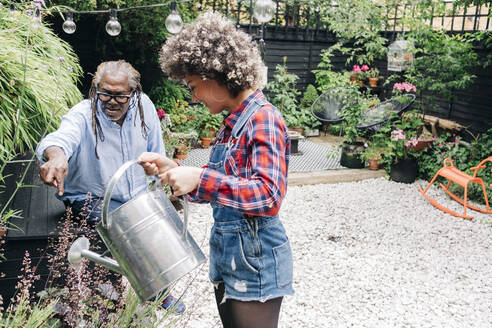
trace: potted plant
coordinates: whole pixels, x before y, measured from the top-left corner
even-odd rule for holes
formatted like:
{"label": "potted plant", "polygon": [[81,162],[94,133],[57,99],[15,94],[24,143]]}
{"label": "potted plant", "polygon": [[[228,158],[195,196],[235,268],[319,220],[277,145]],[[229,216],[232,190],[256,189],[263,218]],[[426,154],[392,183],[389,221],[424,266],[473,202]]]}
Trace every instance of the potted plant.
{"label": "potted plant", "polygon": [[[367,65],[362,65],[362,67],[358,65],[353,65],[353,68],[350,77],[350,82],[361,86],[363,85],[365,78],[365,72]],[[362,68],[363,66],[364,70]]]}
{"label": "potted plant", "polygon": [[372,87],[377,87],[379,79],[379,70],[375,67],[374,67],[369,70],[366,72],[368,78],[369,84]]}
{"label": "potted plant", "polygon": [[193,106],[196,113],[196,121],[195,125],[202,143],[202,147],[207,148],[209,147],[218,130],[219,130],[222,125],[223,119],[223,115],[212,115],[207,108],[202,105]]}
{"label": "potted plant", "polygon": [[369,164],[369,169],[372,170],[378,170],[379,168],[379,159],[380,161],[385,150],[375,143],[371,143],[361,154],[360,158],[363,160],[367,161]]}
{"label": "potted plant", "polygon": [[387,171],[389,171],[390,177],[393,181],[407,183],[411,183],[415,180],[417,173],[417,159],[420,154],[415,148],[419,141],[419,130],[423,126],[423,122],[418,115],[406,115],[392,125],[388,122],[382,130],[387,133],[386,144],[386,150],[382,159],[386,166]]}
{"label": "potted plant", "polygon": [[357,127],[361,121],[362,114],[367,110],[367,102],[356,86],[353,85],[346,88],[347,95],[347,99],[354,99],[351,103],[346,104],[341,111],[341,115],[343,118],[342,126],[345,139],[342,145],[340,164],[343,166],[350,168],[364,168],[364,163],[360,157],[361,154],[364,150],[364,143],[359,140],[361,136],[361,131]]}

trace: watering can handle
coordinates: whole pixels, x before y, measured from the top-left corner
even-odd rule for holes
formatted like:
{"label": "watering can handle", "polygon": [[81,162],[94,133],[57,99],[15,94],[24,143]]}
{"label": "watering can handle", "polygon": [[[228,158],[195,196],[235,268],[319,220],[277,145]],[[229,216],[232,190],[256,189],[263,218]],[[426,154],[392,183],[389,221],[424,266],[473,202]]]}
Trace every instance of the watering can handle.
{"label": "watering can handle", "polygon": [[[102,212],[102,224],[105,228],[109,228],[111,222],[108,214],[109,204],[111,200],[111,196],[114,188],[116,184],[126,170],[131,166],[139,162],[135,160],[131,160],[126,162],[119,168],[111,179],[106,190],[104,197]],[[183,201],[184,214],[183,227],[183,235],[186,240],[187,238],[188,209],[188,203],[186,195],[180,197]],[[157,190],[157,186],[160,186],[160,182],[161,180],[159,176],[155,174],[156,180],[150,189],[153,191]]]}

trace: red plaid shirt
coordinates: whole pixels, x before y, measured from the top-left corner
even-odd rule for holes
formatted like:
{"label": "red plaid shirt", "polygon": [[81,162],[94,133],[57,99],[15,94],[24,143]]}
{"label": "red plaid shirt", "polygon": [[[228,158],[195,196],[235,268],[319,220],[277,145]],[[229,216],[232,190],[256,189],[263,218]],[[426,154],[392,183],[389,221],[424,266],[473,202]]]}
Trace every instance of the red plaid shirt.
{"label": "red plaid shirt", "polygon": [[[209,201],[213,200],[225,206],[232,207],[247,215],[260,216],[275,216],[279,210],[287,188],[287,178],[290,149],[290,140],[285,122],[279,111],[269,103],[256,111],[245,125],[243,134],[234,143],[225,161],[225,167],[226,175],[205,166],[198,187],[190,196],[191,200],[198,201]],[[224,120],[224,124],[218,133],[214,143],[227,143],[231,135],[232,129],[242,113],[257,99],[265,97],[261,91],[256,91]]]}

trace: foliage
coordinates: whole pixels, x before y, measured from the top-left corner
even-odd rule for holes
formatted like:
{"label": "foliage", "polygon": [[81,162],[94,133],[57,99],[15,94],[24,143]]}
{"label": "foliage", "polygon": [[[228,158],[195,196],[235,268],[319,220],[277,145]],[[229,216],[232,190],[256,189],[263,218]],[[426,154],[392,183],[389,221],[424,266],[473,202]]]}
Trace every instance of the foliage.
{"label": "foliage", "polygon": [[366,72],[368,78],[377,78],[379,77],[379,73],[380,73],[378,69],[375,67],[371,68],[367,71],[367,74]]}
{"label": "foliage", "polygon": [[361,154],[360,157],[361,159],[366,161],[371,159],[380,160],[382,157],[382,155],[385,151],[385,149],[380,147],[379,145],[375,143],[370,143]]}
{"label": "foliage", "polygon": [[311,113],[311,106],[317,98],[318,94],[315,87],[311,84],[309,84],[304,92],[300,103],[299,110],[307,114],[307,117],[305,121],[302,125],[309,129],[315,129],[320,128],[321,124]]}
{"label": "foliage", "polygon": [[368,0],[346,0],[338,2],[338,6],[332,6],[324,8],[321,16],[324,23],[328,24],[329,29],[335,33],[339,40],[333,48],[348,56],[346,63],[370,64],[377,59],[381,59],[386,53],[386,44],[388,40],[381,36],[385,19],[385,13],[384,8],[374,1]]}
{"label": "foliage", "polygon": [[[468,174],[473,175],[473,171],[469,168],[476,166],[484,159],[491,155],[490,151],[492,148],[492,128],[485,133],[473,137],[471,143],[464,142],[462,138],[454,133],[447,133],[435,138],[433,143],[429,149],[419,158],[418,173],[419,178],[430,180],[443,165],[444,158],[450,158],[458,169]],[[491,163],[488,163],[487,168],[479,170],[477,176],[482,178],[485,184],[489,201],[492,205],[492,187],[490,187],[490,181],[492,181]],[[480,186],[473,183],[469,185],[468,194],[469,199],[479,202],[484,204],[483,193]],[[463,192],[463,188],[453,184],[450,186],[453,192]]]}
{"label": "foliage", "polygon": [[197,114],[196,119],[196,124],[200,137],[213,137],[216,131],[220,129],[223,123],[223,115],[219,114],[213,115],[210,113],[209,109],[202,105],[198,105],[194,107]]}
{"label": "foliage", "polygon": [[167,112],[171,111],[172,107],[176,107],[175,104],[179,102],[183,102],[190,98],[190,94],[189,89],[180,83],[177,83],[166,78],[162,77],[160,80],[155,82],[148,94],[154,103],[156,108],[160,108]]}
{"label": "foliage", "polygon": [[318,69],[312,71],[315,77],[317,88],[320,92],[324,92],[331,87],[339,85],[346,84],[349,79],[349,72],[337,72],[333,71],[333,65],[330,58],[334,56],[334,50],[332,47],[327,49],[323,49],[320,54],[321,60],[318,65]]}
{"label": "foliage", "polygon": [[276,70],[273,76],[273,80],[266,85],[265,88],[272,95],[271,100],[272,104],[278,108],[283,114],[295,111],[298,103],[297,98],[300,94],[296,87],[296,83],[299,78],[297,75],[288,72],[286,62],[287,58],[283,57],[283,64],[276,65]]}
{"label": "foliage", "polygon": [[421,153],[416,152],[414,147],[416,146],[419,140],[419,136],[423,122],[420,115],[416,112],[409,112],[396,120],[389,120],[380,130],[377,135],[377,136],[386,150],[383,157],[382,162],[386,164],[386,169],[389,173],[390,165],[409,158],[417,158]]}
{"label": "foliage", "polygon": [[297,98],[300,94],[296,87],[296,83],[299,78],[298,76],[287,71],[286,58],[284,56],[283,63],[276,66],[276,70],[273,76],[273,81],[269,82],[265,87],[266,90],[270,92],[272,104],[279,109],[289,127],[298,126],[303,122],[299,122],[302,113],[298,113],[298,102]]}
{"label": "foliage", "polygon": [[350,100],[341,111],[341,116],[343,119],[342,126],[344,133],[345,139],[344,143],[350,144],[354,143],[361,136],[362,131],[356,127],[361,122],[362,114],[368,109],[369,105],[367,96],[361,93],[358,87],[353,85],[345,86],[343,90],[340,91],[345,93],[345,98]]}
{"label": "foliage", "polygon": [[105,268],[97,264],[88,263],[86,259],[78,266],[69,265],[67,258],[67,253],[71,245],[78,236],[84,235],[91,240],[91,247],[96,251],[100,249],[101,242],[95,231],[88,225],[85,218],[73,218],[68,211],[66,216],[60,223],[60,236],[50,240],[48,252],[50,274],[48,278],[49,288],[38,293],[39,301],[33,303],[34,297],[30,293],[33,282],[37,279],[28,254],[24,258],[23,274],[17,287],[19,295],[0,318],[0,326],[5,327],[78,327],[83,325],[90,327],[156,327],[165,320],[170,311],[159,320],[155,314],[166,295],[141,306],[135,293],[129,288],[128,293],[124,296],[124,286],[110,285],[108,281],[109,274],[117,278],[119,274],[111,273]]}
{"label": "foliage", "polygon": [[18,10],[13,17],[8,8],[3,5],[0,10],[0,75],[0,143],[2,152],[21,152],[27,149],[33,149],[42,136],[47,132],[51,132],[58,126],[61,116],[71,107],[83,98],[76,85],[82,73],[77,57],[68,44],[60,39],[47,27],[43,25],[37,27],[33,25],[30,17]]}
{"label": "foliage", "polygon": [[443,31],[435,31],[428,27],[413,31],[407,34],[408,38],[413,41],[415,49],[415,55],[413,66],[403,74],[407,80],[412,83],[422,92],[428,92],[431,96],[427,102],[432,102],[433,95],[439,95],[449,100],[453,100],[457,97],[456,90],[461,90],[467,88],[473,83],[475,76],[471,71],[477,64],[477,56],[470,41],[459,35],[451,35],[447,34]]}

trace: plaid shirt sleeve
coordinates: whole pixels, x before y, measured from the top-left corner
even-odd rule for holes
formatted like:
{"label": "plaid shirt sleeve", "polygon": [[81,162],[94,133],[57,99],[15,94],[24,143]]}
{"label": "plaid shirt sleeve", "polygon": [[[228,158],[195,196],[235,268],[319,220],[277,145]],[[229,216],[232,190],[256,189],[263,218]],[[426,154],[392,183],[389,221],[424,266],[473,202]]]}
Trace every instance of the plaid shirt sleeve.
{"label": "plaid shirt sleeve", "polygon": [[195,195],[195,200],[215,201],[222,205],[234,208],[247,215],[258,216],[272,216],[278,214],[287,186],[287,177],[290,148],[289,138],[285,122],[279,112],[268,103],[258,110],[244,127],[245,133],[239,138],[226,159],[226,175],[222,174],[215,170],[209,168],[205,168]]}

